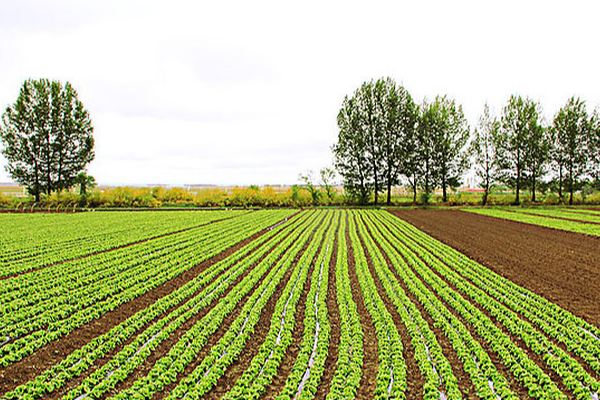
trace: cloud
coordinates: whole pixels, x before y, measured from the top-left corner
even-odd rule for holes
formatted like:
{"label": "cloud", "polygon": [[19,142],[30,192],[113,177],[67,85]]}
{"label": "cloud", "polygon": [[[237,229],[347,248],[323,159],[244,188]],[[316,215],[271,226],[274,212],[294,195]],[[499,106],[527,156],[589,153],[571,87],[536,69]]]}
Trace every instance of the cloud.
{"label": "cloud", "polygon": [[[143,1],[67,2],[26,1],[0,3],[0,35],[8,40],[0,41],[0,107],[15,101],[22,81],[30,77],[45,77],[72,82],[93,118],[97,150],[90,170],[100,182],[127,183],[171,182],[176,183],[295,183],[299,173],[308,169],[316,170],[331,163],[331,146],[337,137],[336,116],[344,96],[352,93],[363,81],[388,75],[404,85],[417,101],[445,93],[461,103],[470,122],[475,123],[486,101],[499,112],[511,93],[525,94],[541,102],[548,118],[572,95],[578,95],[593,105],[599,104],[600,82],[596,79],[600,58],[595,50],[600,28],[596,21],[600,5],[587,1],[562,2],[546,1],[489,3],[473,1],[396,2],[379,0],[368,3],[349,1],[287,3],[272,1],[242,2]],[[0,180],[8,180],[2,170]]]}

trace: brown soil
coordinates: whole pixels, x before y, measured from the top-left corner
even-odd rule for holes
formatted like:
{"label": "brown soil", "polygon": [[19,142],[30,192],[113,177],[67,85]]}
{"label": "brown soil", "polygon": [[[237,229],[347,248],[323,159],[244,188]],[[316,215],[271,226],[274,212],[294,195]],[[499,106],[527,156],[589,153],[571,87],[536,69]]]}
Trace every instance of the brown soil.
{"label": "brown soil", "polygon": [[528,224],[454,210],[393,210],[393,214],[407,221],[416,227],[514,282],[544,297],[595,325],[600,327],[600,292],[596,288],[600,287],[600,238]]}
{"label": "brown soil", "polygon": [[376,387],[377,375],[379,365],[378,354],[379,350],[375,327],[372,319],[364,303],[364,297],[358,279],[353,251],[347,227],[346,237],[348,252],[348,269],[350,280],[350,284],[354,301],[357,306],[359,317],[363,332],[363,351],[364,355],[363,362],[363,371],[356,397],[358,399],[373,399]]}
{"label": "brown soil", "polygon": [[[146,308],[161,298],[169,294],[192,279],[212,265],[226,258],[267,231],[264,229],[181,274],[139,297],[128,302],[71,332],[62,338],[48,344],[29,356],[16,363],[0,369],[0,394],[3,394],[30,380],[51,366],[60,362],[75,350],[87,344],[94,338],[103,334],[133,315],[140,310]],[[298,214],[294,214],[291,218]]]}
{"label": "brown soil", "polygon": [[333,244],[333,249],[332,256],[330,260],[329,269],[327,297],[326,303],[327,307],[328,318],[330,326],[330,338],[327,358],[325,361],[323,374],[314,397],[315,400],[324,400],[329,392],[332,380],[337,367],[338,355],[338,349],[340,341],[341,332],[340,323],[340,316],[337,302],[336,289],[336,274],[337,252],[338,242],[336,238]]}

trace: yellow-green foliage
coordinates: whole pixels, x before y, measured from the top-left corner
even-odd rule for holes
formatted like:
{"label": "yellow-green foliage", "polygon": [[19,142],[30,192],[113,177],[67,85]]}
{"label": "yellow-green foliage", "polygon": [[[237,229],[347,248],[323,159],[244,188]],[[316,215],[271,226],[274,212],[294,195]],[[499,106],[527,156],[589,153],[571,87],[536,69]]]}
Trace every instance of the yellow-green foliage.
{"label": "yellow-green foliage", "polygon": [[161,201],[154,197],[150,188],[117,187],[115,188],[107,188],[93,191],[88,201],[90,206],[95,207],[143,207],[152,208],[161,206]]}
{"label": "yellow-green foliage", "polygon": [[141,207],[180,206],[211,207],[300,207],[312,205],[312,199],[308,191],[297,186],[289,188],[284,191],[277,191],[272,187],[268,186],[264,187],[251,186],[249,187],[235,187],[230,190],[219,188],[211,188],[201,189],[194,192],[179,187],[166,189],[162,187],[146,188],[125,187],[107,188],[100,188],[93,191],[87,200],[88,207]]}
{"label": "yellow-green foliage", "polygon": [[7,196],[6,196],[2,193],[0,193],[0,207],[8,207],[12,205],[12,199]]}

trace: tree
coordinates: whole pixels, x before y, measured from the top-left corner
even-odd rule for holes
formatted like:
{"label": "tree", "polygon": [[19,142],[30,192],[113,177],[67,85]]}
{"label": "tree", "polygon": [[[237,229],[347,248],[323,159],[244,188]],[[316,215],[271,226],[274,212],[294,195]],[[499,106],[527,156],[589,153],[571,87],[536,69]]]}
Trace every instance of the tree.
{"label": "tree", "polygon": [[374,195],[374,205],[378,205],[378,195],[382,188],[384,169],[384,153],[383,153],[385,138],[383,134],[384,121],[381,117],[383,100],[385,96],[385,88],[381,81],[375,82],[371,81],[364,83],[355,95],[359,99],[358,103],[360,119],[360,132],[364,139],[366,160],[371,170],[372,184]]}
{"label": "tree", "polygon": [[92,135],[93,129],[88,111],[84,109],[83,104],[78,100],[76,90],[67,82],[64,86],[59,82],[45,79],[37,80],[29,80],[24,82],[19,95],[14,105],[8,107],[3,115],[0,136],[5,147],[3,154],[8,162],[6,169],[14,180],[28,189],[29,193],[35,196],[36,201],[40,200],[40,193],[49,194],[53,191],[73,187],[76,177],[94,157],[93,147],[94,143]]}
{"label": "tree", "polygon": [[346,96],[337,117],[339,130],[338,141],[332,148],[334,155],[334,163],[336,168],[344,180],[344,187],[346,192],[352,197],[358,200],[359,204],[365,204],[368,202],[372,185],[371,182],[371,174],[372,170],[369,165],[366,155],[366,145],[364,136],[360,124],[361,117],[358,105],[358,101],[355,97],[349,98]]}
{"label": "tree", "polygon": [[317,188],[314,183],[313,171],[310,170],[305,173],[299,175],[299,179],[304,182],[305,187],[311,195],[313,205],[319,205],[320,194],[321,194]]}
{"label": "tree", "polygon": [[417,174],[420,178],[421,184],[419,185],[423,188],[425,201],[426,203],[429,199],[430,193],[437,184],[433,164],[434,140],[435,132],[440,129],[437,127],[438,121],[434,105],[424,101],[419,108],[419,119],[417,128],[416,149],[415,149],[418,154],[416,158],[417,162]]}
{"label": "tree", "polygon": [[484,192],[482,199],[482,205],[486,205],[489,197],[489,193],[497,177],[497,163],[496,159],[497,155],[496,149],[498,144],[500,128],[500,122],[495,118],[490,115],[489,105],[485,104],[483,114],[480,116],[478,124],[473,133],[473,139],[469,148],[469,153],[474,157],[475,172],[478,178],[481,179]]}
{"label": "tree", "polygon": [[406,131],[401,141],[400,148],[400,157],[398,161],[401,174],[406,178],[413,192],[413,203],[417,202],[417,192],[418,188],[421,184],[423,155],[420,138],[419,107],[415,105],[413,111],[413,118],[412,129]]}
{"label": "tree", "polygon": [[467,154],[464,150],[469,138],[470,133],[468,125],[461,106],[457,105],[455,101],[444,97],[437,97],[434,104],[437,111],[441,129],[436,132],[434,144],[434,154],[433,152],[435,173],[442,188],[442,201],[447,202],[447,187],[457,187],[460,183],[460,178],[467,166]]}
{"label": "tree", "polygon": [[[404,157],[403,138],[413,134],[416,119],[415,106],[409,94],[402,86],[398,86],[390,77],[373,81],[365,82],[354,93],[352,98],[346,98],[338,115],[338,125],[340,129],[337,145],[333,148],[336,159],[336,167],[344,179],[344,184],[347,189],[354,190],[363,203],[367,201],[373,191],[375,206],[379,201],[379,193],[387,188],[387,203],[391,204],[391,189],[398,181],[403,165],[398,161]],[[343,141],[354,141],[347,144]]]}
{"label": "tree", "polygon": [[515,188],[516,193],[515,198],[515,204],[520,204],[520,191],[523,186],[523,178],[527,166],[528,140],[538,128],[538,105],[529,99],[524,99],[520,96],[512,95],[508,103],[503,110],[503,114],[501,118],[501,134],[498,141],[498,163],[500,180],[509,186]]}
{"label": "tree", "polygon": [[457,186],[466,166],[467,158],[464,149],[469,137],[469,129],[461,107],[456,105],[455,101],[447,98],[438,96],[432,104],[424,103],[419,132],[423,143],[425,191],[427,195],[434,186],[439,184],[442,188],[442,201],[447,202],[447,188]]}
{"label": "tree", "polygon": [[550,139],[548,135],[548,129],[536,122],[536,123],[532,125],[525,143],[525,167],[526,165],[525,175],[531,191],[531,201],[536,202],[536,192],[538,180],[545,172],[545,168],[549,159]]}
{"label": "tree", "polygon": [[596,189],[600,189],[600,108],[596,108],[590,120],[590,129],[588,137],[587,154],[587,166],[586,171],[590,176]]}
{"label": "tree", "polygon": [[[94,177],[85,173],[86,172],[81,172],[75,177],[74,183],[80,185],[80,196],[86,196],[89,192],[89,190],[93,189],[96,185],[96,181]],[[154,187],[151,194],[155,197],[160,197],[155,193],[155,189]],[[162,187],[158,187],[158,189],[162,190]]]}
{"label": "tree", "polygon": [[408,91],[403,86],[399,86],[390,78],[378,81],[378,83],[384,86],[383,97],[376,98],[381,101],[379,107],[379,115],[382,120],[383,134],[382,155],[382,159],[385,177],[385,185],[387,189],[387,205],[391,205],[391,187],[399,183],[399,177],[407,163],[403,164],[401,160],[411,157],[409,152],[415,151],[410,146],[410,141],[415,133],[417,117],[416,107]]}
{"label": "tree", "polygon": [[334,169],[328,167],[324,167],[319,171],[320,177],[320,185],[325,191],[326,195],[331,202],[334,198],[335,194],[333,189],[333,185],[335,177],[335,173]]}
{"label": "tree", "polygon": [[557,185],[558,195],[561,200],[563,199],[563,183],[564,177],[565,154],[563,151],[561,142],[555,125],[554,125],[549,128],[549,139],[550,141],[549,158],[553,168],[554,168],[558,175],[558,180]]}
{"label": "tree", "polygon": [[562,185],[563,169],[566,175],[564,184],[569,192],[569,204],[573,204],[573,194],[575,189],[578,185],[580,177],[584,174],[587,164],[587,149],[588,139],[591,132],[591,122],[588,117],[585,104],[586,103],[577,98],[571,97],[568,101],[557,113],[554,118],[552,127],[553,149],[552,153],[553,158],[559,169],[559,189]]}

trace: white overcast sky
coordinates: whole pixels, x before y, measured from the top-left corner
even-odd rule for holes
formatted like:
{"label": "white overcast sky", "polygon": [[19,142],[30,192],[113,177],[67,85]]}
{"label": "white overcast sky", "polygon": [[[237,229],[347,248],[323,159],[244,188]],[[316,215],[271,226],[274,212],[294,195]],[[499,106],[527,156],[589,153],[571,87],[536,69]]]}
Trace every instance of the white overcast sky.
{"label": "white overcast sky", "polygon": [[[600,104],[600,3],[596,1],[272,1],[58,1],[0,0],[0,108],[15,102],[24,79],[41,77],[71,82],[91,115],[94,127],[96,157],[88,171],[104,184],[294,184],[300,172],[332,164],[331,147],[337,139],[336,116],[344,96],[351,93],[364,81],[388,75],[405,86],[417,101],[444,93],[461,103],[470,122],[475,124],[486,100],[497,113],[511,94],[523,94],[541,103],[548,119],[572,95],[580,96],[592,108]],[[0,155],[0,182],[11,181],[4,169],[6,162]]]}

